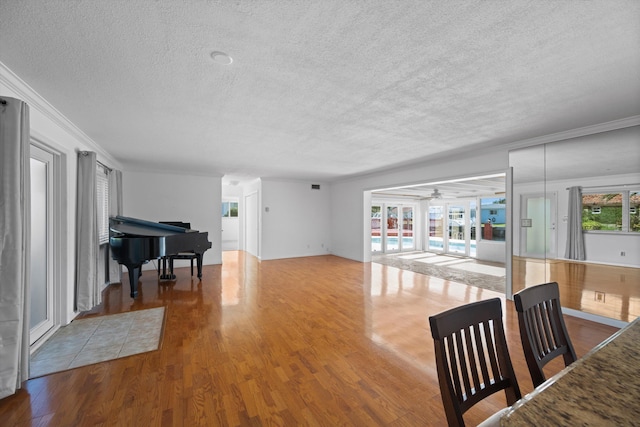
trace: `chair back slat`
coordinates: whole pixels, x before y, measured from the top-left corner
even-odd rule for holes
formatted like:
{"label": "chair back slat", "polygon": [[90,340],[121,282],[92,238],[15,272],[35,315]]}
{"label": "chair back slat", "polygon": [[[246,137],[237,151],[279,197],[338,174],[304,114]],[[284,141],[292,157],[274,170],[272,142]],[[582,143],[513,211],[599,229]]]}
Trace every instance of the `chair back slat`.
{"label": "chair back slat", "polygon": [[467,396],[473,395],[472,387],[470,383],[469,376],[469,370],[468,372],[469,365],[462,338],[463,330],[462,330],[455,334],[455,339],[457,354],[456,354],[460,369],[463,382],[462,384],[463,390],[464,395],[459,397],[464,400],[465,400]]}
{"label": "chair back slat", "polygon": [[429,318],[436,354],[436,361],[442,398],[449,425],[464,425],[463,414],[475,404],[494,393],[504,390],[509,406],[521,397],[509,355],[502,323],[502,310],[500,298],[495,298],[490,300],[482,301],[455,308]]}
{"label": "chair back slat", "polygon": [[488,383],[491,378],[487,366],[487,362],[486,358],[487,350],[486,345],[484,345],[484,341],[483,336],[484,336],[481,328],[475,326],[474,330],[475,334],[475,341],[478,345],[480,347],[479,351],[481,355],[479,359],[480,370],[482,375],[481,383]]}
{"label": "chair back slat", "polygon": [[464,330],[466,350],[465,352],[468,356],[467,366],[469,367],[471,376],[472,384],[471,386],[473,391],[479,389],[483,383],[480,379],[478,373],[478,364],[482,363],[483,355],[482,342],[475,339],[475,331],[476,327],[470,326]]}
{"label": "chair back slat", "polygon": [[460,370],[458,360],[459,358],[455,343],[455,336],[446,337],[447,348],[448,350],[447,354],[448,366],[450,366],[450,370],[452,377],[452,383],[455,389],[455,395],[458,396],[459,401],[462,401],[466,391],[466,388],[464,392],[461,385],[460,376]]}
{"label": "chair back slat", "polygon": [[534,387],[536,387],[546,380],[543,367],[558,356],[562,355],[566,366],[574,362],[577,358],[564,323],[560,304],[559,289],[557,282],[551,282],[524,289],[513,296],[518,317],[521,339],[525,356]]}

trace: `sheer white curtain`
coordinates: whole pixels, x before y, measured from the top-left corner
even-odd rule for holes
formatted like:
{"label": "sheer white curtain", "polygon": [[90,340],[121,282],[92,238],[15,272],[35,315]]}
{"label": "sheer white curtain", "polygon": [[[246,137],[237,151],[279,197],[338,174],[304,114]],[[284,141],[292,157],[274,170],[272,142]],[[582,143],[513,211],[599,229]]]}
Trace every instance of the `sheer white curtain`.
{"label": "sheer white curtain", "polygon": [[585,260],[585,251],[582,224],[582,198],[581,187],[575,186],[569,189],[568,222],[567,241],[565,254],[565,258],[575,260]]}
{"label": "sheer white curtain", "polygon": [[99,241],[98,234],[96,177],[97,171],[97,160],[96,153],[84,151],[78,153],[77,188],[76,235],[76,310],[81,311],[90,310],[102,302],[101,287],[98,278]]}
{"label": "sheer white curtain", "polygon": [[[122,184],[122,172],[117,170],[112,170],[109,175],[109,215],[111,216],[122,215],[123,211]],[[109,270],[108,275],[109,279],[109,283],[114,283],[121,282],[122,270],[120,264],[111,257],[111,253],[109,250]]]}
{"label": "sheer white curtain", "polygon": [[20,100],[4,97],[0,99],[0,296],[0,399],[13,394],[29,376],[29,312],[30,230],[31,213],[30,208],[30,130],[28,105]]}

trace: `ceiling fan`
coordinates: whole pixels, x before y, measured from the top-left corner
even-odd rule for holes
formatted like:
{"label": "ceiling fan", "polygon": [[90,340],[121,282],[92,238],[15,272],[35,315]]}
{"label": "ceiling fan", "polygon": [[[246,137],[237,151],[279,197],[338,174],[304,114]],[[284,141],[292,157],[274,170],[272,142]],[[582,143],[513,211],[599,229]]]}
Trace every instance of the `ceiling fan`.
{"label": "ceiling fan", "polygon": [[442,195],[437,188],[434,188],[434,190],[431,194],[429,198],[430,199],[441,199],[442,197]]}

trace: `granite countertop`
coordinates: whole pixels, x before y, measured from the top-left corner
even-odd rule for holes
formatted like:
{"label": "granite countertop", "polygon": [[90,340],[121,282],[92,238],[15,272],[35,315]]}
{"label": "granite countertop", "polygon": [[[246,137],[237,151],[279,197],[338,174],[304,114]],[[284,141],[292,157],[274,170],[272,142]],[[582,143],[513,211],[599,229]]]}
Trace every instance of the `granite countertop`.
{"label": "granite countertop", "polygon": [[516,403],[500,420],[500,426],[625,426],[640,425],[640,318],[637,319],[606,340],[586,355],[541,385],[535,390]]}

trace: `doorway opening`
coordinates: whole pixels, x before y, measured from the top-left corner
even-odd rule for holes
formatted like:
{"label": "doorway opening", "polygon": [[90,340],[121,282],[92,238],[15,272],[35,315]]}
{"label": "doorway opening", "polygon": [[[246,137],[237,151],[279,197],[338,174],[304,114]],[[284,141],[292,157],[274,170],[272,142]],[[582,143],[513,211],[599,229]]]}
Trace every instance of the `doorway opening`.
{"label": "doorway opening", "polygon": [[[471,258],[478,261],[506,265],[507,255],[507,201],[506,194],[507,173],[497,173],[489,175],[469,177],[419,184],[371,190],[370,216],[371,232],[369,237],[372,256],[377,256],[397,253],[402,259],[410,255],[403,253],[409,251],[434,253],[439,255]],[[410,215],[402,210],[403,206],[411,206],[411,238],[405,234],[405,217]],[[416,252],[415,257],[421,256]]]}

